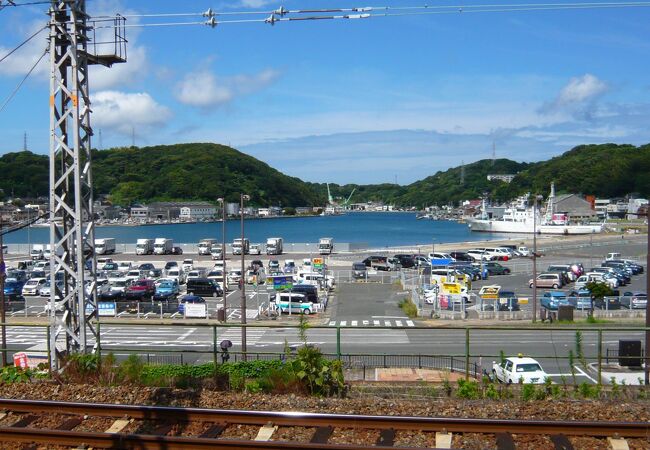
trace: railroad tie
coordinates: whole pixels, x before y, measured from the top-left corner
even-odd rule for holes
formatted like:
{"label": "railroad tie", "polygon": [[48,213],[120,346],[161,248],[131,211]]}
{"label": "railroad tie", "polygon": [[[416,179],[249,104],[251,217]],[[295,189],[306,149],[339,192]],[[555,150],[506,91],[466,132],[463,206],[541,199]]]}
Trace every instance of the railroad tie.
{"label": "railroad tie", "polygon": [[156,428],[154,430],[151,434],[163,436],[168,434],[176,425],[178,423],[172,422],[167,422],[160,425]]}
{"label": "railroad tie", "polygon": [[376,446],[386,447],[390,447],[394,446],[395,434],[395,430],[391,428],[386,429],[382,429],[378,438],[376,442]]}
{"label": "railroad tie", "polygon": [[118,419],[113,422],[113,424],[104,432],[107,433],[118,433],[124,429],[132,420],[128,419]]}
{"label": "railroad tie", "polygon": [[323,427],[318,427],[311,438],[310,443],[326,444],[330,437],[333,432],[333,427],[329,426]]}
{"label": "railroad tie", "polygon": [[440,432],[436,432],[435,437],[435,447],[441,449],[451,449],[452,441],[453,434],[445,431]]}
{"label": "railroad tie", "polygon": [[610,446],[612,450],[629,450],[629,447],[627,442],[625,439],[616,437],[608,437],[607,439]]}
{"label": "railroad tie", "polygon": [[269,441],[274,433],[278,428],[278,426],[274,426],[273,424],[269,423],[260,428],[256,437],[254,440],[257,441]]}
{"label": "railroad tie", "polygon": [[498,450],[516,450],[515,444],[511,434],[507,432],[496,433],[496,441]]}
{"label": "railroad tie", "polygon": [[83,422],[84,418],[80,416],[78,417],[73,417],[69,418],[66,420],[55,429],[59,430],[71,431],[69,430],[71,430]]}
{"label": "railroad tie", "polygon": [[574,450],[573,446],[569,440],[566,435],[560,434],[550,436],[550,439],[553,443],[555,447],[555,450]]}
{"label": "railroad tie", "polygon": [[23,428],[35,421],[40,416],[29,414],[20,419],[16,422],[11,425],[11,427],[19,428]]}
{"label": "railroad tie", "polygon": [[199,436],[199,437],[204,438],[209,438],[213,439],[219,436],[227,426],[227,424],[223,423],[215,423],[217,424],[212,424],[206,431]]}

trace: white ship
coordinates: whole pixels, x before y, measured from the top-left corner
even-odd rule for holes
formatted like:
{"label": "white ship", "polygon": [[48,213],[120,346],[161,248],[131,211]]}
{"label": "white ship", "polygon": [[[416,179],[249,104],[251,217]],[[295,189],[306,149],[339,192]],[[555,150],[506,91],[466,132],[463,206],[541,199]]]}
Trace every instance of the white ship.
{"label": "white ship", "polygon": [[579,224],[572,224],[567,213],[555,212],[555,193],[554,184],[552,183],[545,214],[543,215],[527,206],[529,194],[519,198],[516,205],[506,209],[502,219],[492,219],[486,216],[485,200],[483,201],[481,218],[471,218],[467,220],[468,225],[472,231],[507,233],[531,233],[565,235],[586,234],[599,233],[603,231],[603,225]]}

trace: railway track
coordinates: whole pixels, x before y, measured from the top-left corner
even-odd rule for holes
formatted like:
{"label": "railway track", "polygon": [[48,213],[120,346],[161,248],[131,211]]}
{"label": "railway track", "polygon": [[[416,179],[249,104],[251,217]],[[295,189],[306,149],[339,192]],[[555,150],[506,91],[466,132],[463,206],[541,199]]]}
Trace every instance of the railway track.
{"label": "railway track", "polygon": [[524,448],[537,448],[535,440],[546,443],[545,447],[566,450],[592,447],[596,442],[583,439],[611,440],[604,446],[628,445],[632,448],[650,448],[650,424],[646,422],[597,422],[479,419],[427,417],[381,416],[284,412],[252,411],[43,401],[0,399],[0,442],[44,443],[59,447],[94,448],[185,449],[223,448],[228,449],[370,449],[379,447],[408,448],[458,448],[463,446],[461,437],[470,437],[476,441],[500,450],[518,449],[518,442],[525,442]]}

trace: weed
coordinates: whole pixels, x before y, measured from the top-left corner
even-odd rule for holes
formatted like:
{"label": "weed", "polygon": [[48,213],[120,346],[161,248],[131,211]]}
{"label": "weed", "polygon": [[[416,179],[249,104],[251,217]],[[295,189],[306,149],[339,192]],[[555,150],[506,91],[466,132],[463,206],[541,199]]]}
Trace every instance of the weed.
{"label": "weed", "polygon": [[309,324],[304,314],[301,314],[299,320],[298,331],[298,335],[299,339],[303,342],[303,345],[307,345],[307,331],[309,327]]}
{"label": "weed", "polygon": [[499,399],[501,396],[499,392],[493,383],[489,383],[486,388],[484,392],[484,398],[495,400]]}
{"label": "weed", "polygon": [[613,375],[610,379],[611,389],[611,394],[613,398],[619,398],[621,394],[621,390],[619,385],[615,377]]}
{"label": "weed", "polygon": [[586,359],[584,355],[583,342],[583,337],[582,332],[578,330],[575,334],[575,344],[576,356],[577,358],[585,369],[587,368],[587,364]]}
{"label": "weed", "polygon": [[522,389],[521,392],[522,400],[526,401],[530,401],[536,399],[537,394],[535,385],[533,384],[524,384]]}
{"label": "weed", "polygon": [[448,397],[451,397],[453,389],[453,388],[448,378],[448,377],[445,376],[443,380],[443,389],[445,393]]}
{"label": "weed", "polygon": [[595,385],[592,385],[586,382],[584,382],[579,385],[579,392],[581,397],[585,399],[593,399],[598,397],[599,391],[596,387]]}
{"label": "weed", "polygon": [[32,377],[33,373],[31,369],[24,369],[18,368],[12,365],[8,365],[0,370],[0,384],[12,384],[26,382],[30,381]]}
{"label": "weed", "polygon": [[569,354],[568,357],[573,383],[574,386],[578,385],[577,384],[576,378],[575,361],[575,357],[573,351],[574,350],[569,350]]}
{"label": "weed", "polygon": [[462,378],[458,379],[458,389],[456,394],[459,398],[470,399],[480,399],[480,391],[478,382],[472,381],[468,381]]}
{"label": "weed", "polygon": [[399,301],[398,305],[409,318],[416,318],[418,314],[417,306],[413,302],[410,297],[409,298],[405,298]]}
{"label": "weed", "polygon": [[142,375],[144,364],[138,356],[134,354],[130,354],[125,361],[123,361],[119,367],[119,372],[121,376],[125,381],[135,383],[142,381]]}

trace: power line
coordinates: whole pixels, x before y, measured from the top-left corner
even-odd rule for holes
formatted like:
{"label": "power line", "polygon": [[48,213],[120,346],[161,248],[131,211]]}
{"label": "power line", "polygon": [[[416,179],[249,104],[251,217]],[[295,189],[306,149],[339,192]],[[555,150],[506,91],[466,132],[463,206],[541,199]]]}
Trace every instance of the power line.
{"label": "power line", "polygon": [[[270,16],[265,19],[251,19],[217,20],[216,16],[223,15],[256,14],[269,14],[269,11],[253,11],[218,13],[211,10],[201,13],[182,13],[135,15],[124,17],[166,17],[197,16],[210,17],[204,21],[179,22],[141,23],[124,26],[132,28],[205,25],[213,27],[223,24],[264,23],[272,25],[279,22],[286,22],[320,20],[344,20],[365,19],[377,17],[391,17],[446,14],[503,12],[587,9],[650,7],[650,0],[640,2],[592,2],[552,3],[486,4],[462,6],[452,5],[432,5],[393,7],[387,6],[329,9],[287,10],[280,8],[270,12]],[[322,14],[327,12],[356,12],[357,14],[322,15],[291,17],[291,15],[314,14]],[[115,28],[108,24],[107,26],[96,26],[95,29],[108,28]],[[405,11],[403,12],[389,12],[379,13],[375,11]]]}
{"label": "power line", "polygon": [[47,48],[43,53],[29,70],[22,80],[20,82],[5,101],[0,108],[1,113],[7,105],[13,98],[33,71],[43,58],[48,52]]}
{"label": "power line", "polygon": [[44,26],[38,30],[24,41],[0,59],[0,63],[2,62],[12,54],[26,44],[32,39],[47,28],[47,27]]}

